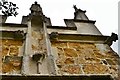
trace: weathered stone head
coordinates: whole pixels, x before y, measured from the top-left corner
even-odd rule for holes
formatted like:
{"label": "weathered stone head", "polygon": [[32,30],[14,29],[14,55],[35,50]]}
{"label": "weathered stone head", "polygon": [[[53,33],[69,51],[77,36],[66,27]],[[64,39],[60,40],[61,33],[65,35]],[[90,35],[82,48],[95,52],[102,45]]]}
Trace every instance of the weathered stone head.
{"label": "weathered stone head", "polygon": [[113,34],[112,32],[111,37],[114,42],[116,42],[117,39],[118,41],[118,35],[114,33]]}

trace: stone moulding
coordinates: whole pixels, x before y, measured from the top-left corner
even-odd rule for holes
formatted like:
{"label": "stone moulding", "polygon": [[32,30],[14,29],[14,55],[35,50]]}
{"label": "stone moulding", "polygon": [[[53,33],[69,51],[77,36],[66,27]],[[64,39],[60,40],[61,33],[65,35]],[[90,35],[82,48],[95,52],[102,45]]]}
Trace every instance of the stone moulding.
{"label": "stone moulding", "polygon": [[25,27],[29,27],[25,24],[21,24],[11,23],[0,23],[1,26],[2,24],[2,27],[18,27],[22,28]]}
{"label": "stone moulding", "polygon": [[[104,42],[109,36],[96,35],[92,35],[80,34],[70,34],[58,33],[59,36],[57,37],[58,39],[58,41],[63,40],[77,40],[75,41],[79,40],[77,41],[81,40],[92,41],[103,41]],[[50,37],[50,34],[49,35]],[[52,40],[51,39],[51,41],[52,41]]]}
{"label": "stone moulding", "polygon": [[109,75],[86,75],[72,76],[66,76],[68,75],[60,76],[47,76],[43,75],[45,76],[41,75],[30,75],[26,76],[20,75],[2,75],[2,80],[9,80],[7,79],[11,80],[16,79],[14,80],[18,79],[21,80],[25,79],[28,80],[26,79],[35,80],[39,80],[37,79],[46,80],[52,80],[50,79],[55,80],[59,80],[57,79],[62,80],[76,80],[74,79],[83,80],[113,80],[111,76]]}
{"label": "stone moulding", "polygon": [[87,23],[91,23],[95,24],[96,21],[90,20],[84,20],[72,19],[64,19],[65,21],[69,21],[80,22]]}
{"label": "stone moulding", "polygon": [[27,35],[22,31],[23,32],[17,31],[0,31],[0,34],[3,34],[1,35],[0,36],[2,39],[7,38],[20,40],[25,39],[25,35]]}
{"label": "stone moulding", "polygon": [[47,28],[55,29],[59,29],[72,30],[77,30],[77,27],[71,27],[59,26],[47,26]]}

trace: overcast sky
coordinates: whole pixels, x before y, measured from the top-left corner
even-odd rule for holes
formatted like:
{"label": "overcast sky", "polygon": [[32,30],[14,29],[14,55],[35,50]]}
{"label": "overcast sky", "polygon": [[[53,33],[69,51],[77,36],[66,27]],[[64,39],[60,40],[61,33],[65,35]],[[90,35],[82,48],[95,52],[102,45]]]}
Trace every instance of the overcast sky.
{"label": "overcast sky", "polygon": [[[7,21],[9,23],[21,23],[22,16],[24,15],[28,15],[30,12],[29,8],[31,7],[31,3],[32,4],[36,1],[41,5],[44,15],[46,15],[46,16],[51,18],[52,24],[53,25],[64,26],[65,24],[63,20],[64,19],[73,19],[74,17],[74,12],[73,5],[75,5],[79,8],[83,10],[85,10],[87,11],[86,14],[90,20],[96,20],[96,22],[95,24],[100,31],[101,31],[103,35],[108,35],[110,36],[112,32],[119,34],[118,33],[118,4],[119,0],[18,0],[20,1],[16,0],[7,0],[10,1],[14,3],[16,3],[19,8],[18,13],[20,14],[16,17],[9,17]],[[112,45],[112,46],[117,53],[118,51],[118,45],[117,47],[118,42],[117,40],[117,42]]]}

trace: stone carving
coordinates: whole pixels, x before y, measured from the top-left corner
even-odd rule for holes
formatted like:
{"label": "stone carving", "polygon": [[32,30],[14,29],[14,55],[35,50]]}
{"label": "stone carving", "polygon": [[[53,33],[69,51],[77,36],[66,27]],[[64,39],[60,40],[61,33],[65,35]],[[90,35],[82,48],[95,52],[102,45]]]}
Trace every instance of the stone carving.
{"label": "stone carving", "polygon": [[118,41],[118,35],[114,33],[112,33],[110,37],[106,39],[108,40],[105,41],[105,44],[109,44],[107,45],[111,46],[114,40],[115,43],[117,39]]}
{"label": "stone carving", "polygon": [[56,40],[57,39],[59,35],[58,32],[52,32],[50,35],[50,39],[55,39]]}
{"label": "stone carving", "polygon": [[45,58],[45,54],[43,53],[36,53],[32,55],[32,59],[37,62],[40,60],[43,60]]}
{"label": "stone carving", "polygon": [[42,9],[39,4],[38,5],[36,1],[33,5],[32,3],[31,9],[30,7],[31,13],[33,15],[43,15],[42,10]]}
{"label": "stone carving", "polygon": [[41,65],[43,60],[45,57],[45,53],[36,53],[32,55],[32,58],[34,62],[35,60],[37,67],[37,73],[40,74],[41,73],[39,69],[39,65]]}
{"label": "stone carving", "polygon": [[14,38],[17,39],[25,39],[26,33],[24,33],[24,31],[17,30],[19,31],[15,31]]}
{"label": "stone carving", "polygon": [[76,11],[79,9],[75,6],[77,5],[73,5],[73,7],[75,10]]}

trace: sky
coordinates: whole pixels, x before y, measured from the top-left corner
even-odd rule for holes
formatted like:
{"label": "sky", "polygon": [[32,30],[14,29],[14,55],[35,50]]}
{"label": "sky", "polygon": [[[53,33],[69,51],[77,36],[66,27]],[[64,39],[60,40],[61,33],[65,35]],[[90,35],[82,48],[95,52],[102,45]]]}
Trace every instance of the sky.
{"label": "sky", "polygon": [[[87,11],[86,14],[90,20],[96,20],[96,22],[95,24],[100,31],[101,31],[103,35],[107,35],[110,36],[112,32],[119,34],[118,33],[118,4],[119,0],[20,0],[21,1],[15,0],[7,0],[12,2],[16,4],[19,8],[18,13],[20,14],[16,16],[18,17],[10,17],[7,19],[7,23],[21,23],[21,20],[23,15],[25,16],[29,14],[30,12],[29,8],[31,7],[31,3],[32,4],[36,1],[39,3],[42,8],[44,16],[45,14],[46,16],[51,18],[52,25],[60,26],[64,26],[65,24],[63,19],[73,19],[74,17],[74,12],[73,5],[75,5],[79,8],[83,10],[85,10]],[[118,41],[114,43],[113,43],[112,47],[117,53],[118,51]]]}

